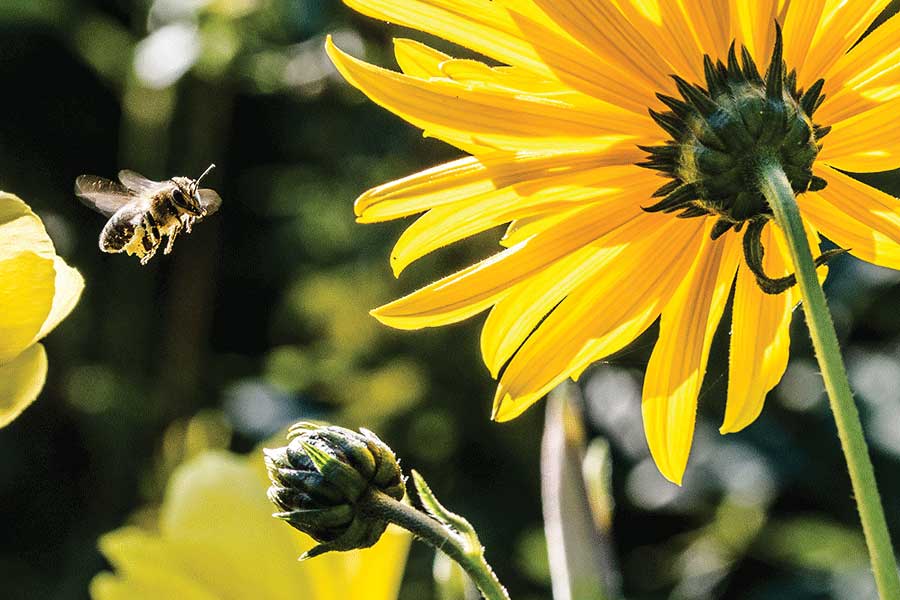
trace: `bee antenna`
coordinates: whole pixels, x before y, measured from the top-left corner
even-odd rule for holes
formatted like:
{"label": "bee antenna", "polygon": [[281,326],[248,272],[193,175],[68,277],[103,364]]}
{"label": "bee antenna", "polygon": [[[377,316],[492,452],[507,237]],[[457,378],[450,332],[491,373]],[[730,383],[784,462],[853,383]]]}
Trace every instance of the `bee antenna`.
{"label": "bee antenna", "polygon": [[214,169],[216,165],[214,164],[210,164],[210,166],[196,179],[196,183],[199,184],[199,183],[210,171]]}

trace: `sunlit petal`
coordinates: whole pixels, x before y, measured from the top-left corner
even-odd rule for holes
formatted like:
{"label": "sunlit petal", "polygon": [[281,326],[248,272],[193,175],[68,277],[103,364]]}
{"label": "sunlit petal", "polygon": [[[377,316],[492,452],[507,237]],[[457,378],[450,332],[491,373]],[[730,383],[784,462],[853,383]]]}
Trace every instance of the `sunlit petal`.
{"label": "sunlit petal", "polygon": [[900,97],[882,104],[844,120],[833,123],[831,132],[824,140],[824,146],[818,160],[841,169],[854,172],[872,172],[889,170],[900,166],[900,119],[895,118],[900,110]]}
{"label": "sunlit petal", "polygon": [[643,170],[631,165],[620,167],[603,167],[569,171],[526,181],[456,203],[431,209],[408,228],[398,240],[391,255],[391,263],[396,277],[409,264],[428,253],[454,242],[517,219],[544,213],[550,210],[563,211],[580,206],[608,202],[612,196],[619,200],[627,196],[633,199],[634,206],[639,206],[653,191],[655,183],[647,178]]}
{"label": "sunlit petal", "polygon": [[4,427],[21,414],[38,396],[43,386],[47,371],[47,359],[45,351],[41,344],[34,344],[20,354],[10,362],[0,365],[0,428]]}
{"label": "sunlit petal", "polygon": [[640,209],[635,206],[632,199],[626,198],[598,206],[589,206],[576,211],[564,222],[476,264],[373,311],[373,315],[383,323],[400,329],[416,329],[443,325],[459,321],[479,313],[495,303],[508,293],[512,286],[537,274],[557,260],[597,239],[604,233],[640,216]]}
{"label": "sunlit petal", "polygon": [[[612,233],[601,245],[604,249],[587,264],[588,274],[547,317],[516,353],[503,373],[495,398],[494,418],[503,421],[516,417],[567,377],[580,374],[589,364],[622,349],[653,323],[686,272],[699,245],[703,223],[697,220],[682,223],[653,215]],[[515,337],[521,337],[524,330],[520,327],[503,330],[496,328],[497,334],[508,339],[498,339],[497,345],[508,349],[515,345]],[[545,295],[535,298],[541,309],[529,311],[527,323],[535,327],[540,310],[549,310],[554,299]],[[566,291],[554,288],[550,293]]]}
{"label": "sunlit petal", "polygon": [[802,213],[822,234],[840,246],[849,249],[853,255],[872,263],[900,270],[900,200],[877,190],[831,168],[823,167],[817,169],[818,174],[830,182],[823,191],[801,195],[799,201]]}
{"label": "sunlit petal", "polygon": [[0,261],[0,342],[0,366],[12,359],[35,341],[49,315],[54,302],[55,278],[54,259],[45,257],[26,250],[11,258]]}
{"label": "sunlit petal", "polygon": [[706,238],[694,264],[672,299],[663,309],[659,339],[650,358],[644,384],[642,406],[644,427],[650,451],[661,473],[672,482],[680,485],[692,443],[698,397],[705,372],[712,339],[722,315],[741,256],[740,243],[736,238],[729,237],[713,242]]}

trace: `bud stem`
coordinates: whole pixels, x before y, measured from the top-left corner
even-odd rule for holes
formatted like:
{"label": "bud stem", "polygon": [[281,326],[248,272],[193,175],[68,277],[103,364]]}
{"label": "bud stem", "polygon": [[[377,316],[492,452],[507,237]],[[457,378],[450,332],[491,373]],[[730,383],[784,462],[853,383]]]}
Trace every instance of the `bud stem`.
{"label": "bud stem", "polygon": [[775,220],[785,234],[802,296],[804,312],[835,419],[842,448],[845,456],[879,594],[883,600],[900,598],[900,579],[867,445],[844,367],[835,330],[822,288],[819,281],[799,210],[790,184],[779,162],[773,158],[760,161],[758,172],[759,187],[773,211]]}
{"label": "bud stem", "polygon": [[451,532],[437,520],[375,489],[370,489],[360,499],[357,506],[363,514],[393,523],[409,531],[458,563],[472,579],[486,600],[509,600],[509,595],[484,558],[484,549],[479,545],[473,548],[467,548],[460,537]]}

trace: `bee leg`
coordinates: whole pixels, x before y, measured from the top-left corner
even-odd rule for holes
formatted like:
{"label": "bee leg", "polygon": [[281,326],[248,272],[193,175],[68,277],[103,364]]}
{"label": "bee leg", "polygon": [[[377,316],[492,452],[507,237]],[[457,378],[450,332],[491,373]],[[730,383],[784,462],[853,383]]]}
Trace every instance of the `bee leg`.
{"label": "bee leg", "polygon": [[161,242],[161,235],[157,224],[152,214],[147,213],[144,218],[144,252],[141,258],[141,264],[146,265],[155,255]]}
{"label": "bee leg", "polygon": [[148,233],[147,239],[149,242],[149,247],[145,246],[144,250],[145,250],[144,254],[141,257],[140,261],[142,265],[146,265],[155,255],[160,245],[161,241],[160,237],[152,238]]}
{"label": "bee leg", "polygon": [[161,242],[161,235],[155,219],[152,214],[148,213],[144,217],[146,233],[150,238],[151,243],[156,246]]}
{"label": "bee leg", "polygon": [[166,246],[164,250],[164,254],[166,255],[170,254],[173,248],[174,242],[177,236],[180,232],[182,228],[180,223],[170,230]]}
{"label": "bee leg", "polygon": [[192,225],[194,221],[194,217],[187,215],[182,215],[181,219],[182,225],[186,232],[190,235],[191,231]]}

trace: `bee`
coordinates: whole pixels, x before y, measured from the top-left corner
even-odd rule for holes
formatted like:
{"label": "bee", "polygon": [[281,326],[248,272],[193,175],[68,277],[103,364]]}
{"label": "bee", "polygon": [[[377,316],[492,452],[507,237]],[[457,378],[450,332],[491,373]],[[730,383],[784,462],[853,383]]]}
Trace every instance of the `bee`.
{"label": "bee", "polygon": [[99,236],[99,247],[103,252],[114,253],[125,252],[129,255],[137,255],[142,265],[146,265],[155,255],[162,243],[163,236],[167,237],[164,254],[169,254],[178,235],[183,231],[190,233],[193,224],[218,210],[222,202],[220,197],[213,189],[199,188],[200,181],[216,166],[212,163],[197,180],[186,177],[176,177],[163,181],[152,181],[133,171],[123,170],[118,173],[119,183],[101,177],[90,175],[79,176],[75,182],[75,193],[87,205],[109,218]]}

